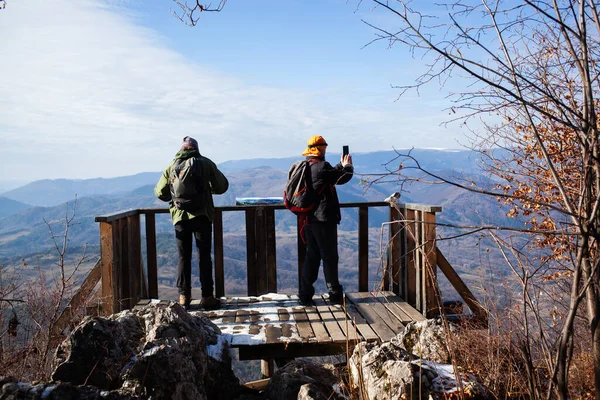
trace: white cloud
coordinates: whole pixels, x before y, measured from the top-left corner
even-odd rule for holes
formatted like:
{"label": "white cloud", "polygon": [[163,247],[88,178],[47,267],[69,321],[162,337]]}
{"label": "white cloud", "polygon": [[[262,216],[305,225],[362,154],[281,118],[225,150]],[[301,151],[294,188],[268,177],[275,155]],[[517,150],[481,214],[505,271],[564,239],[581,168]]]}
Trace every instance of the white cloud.
{"label": "white cloud", "polygon": [[[320,92],[301,92],[285,89],[258,87],[191,61],[167,47],[165,38],[153,30],[139,26],[127,12],[118,8],[118,2],[102,3],[97,0],[63,1],[23,0],[10,3],[0,16],[2,67],[0,85],[0,157],[4,178],[14,178],[10,166],[22,160],[18,179],[107,177],[161,169],[169,162],[183,136],[190,135],[198,139],[205,154],[218,162],[230,159],[288,156],[301,153],[308,136],[321,133],[331,143],[350,144],[354,151],[367,151],[424,145],[431,141],[425,138],[419,143],[421,135],[440,135],[438,125],[443,119],[438,107],[432,107],[426,125],[418,118],[424,111],[422,105],[410,115],[398,104],[392,104],[393,92],[389,92],[388,103],[365,107],[363,97],[352,98],[346,90],[324,89]],[[438,145],[451,148],[451,139]]]}

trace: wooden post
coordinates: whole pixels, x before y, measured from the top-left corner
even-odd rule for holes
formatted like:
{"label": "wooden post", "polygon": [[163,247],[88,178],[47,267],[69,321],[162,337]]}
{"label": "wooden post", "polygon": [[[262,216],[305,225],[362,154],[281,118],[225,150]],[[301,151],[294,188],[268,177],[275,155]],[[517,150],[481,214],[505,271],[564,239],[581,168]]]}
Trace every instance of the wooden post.
{"label": "wooden post", "polygon": [[423,212],[423,221],[424,241],[423,245],[424,251],[424,258],[423,272],[425,290],[424,291],[424,315],[430,318],[436,315],[440,312],[438,304],[441,300],[437,298],[437,278],[436,229],[435,224],[436,218],[434,213],[428,212]]}
{"label": "wooden post", "polygon": [[223,219],[222,210],[218,209],[215,209],[213,218],[214,240],[214,257],[215,279],[215,294],[217,298],[225,296],[224,273],[224,260],[223,237]]}
{"label": "wooden post", "polygon": [[359,261],[358,288],[359,292],[368,292],[368,206],[359,206],[358,236],[358,255]]}
{"label": "wooden post", "polygon": [[101,289],[102,297],[102,310],[105,315],[110,315],[117,311],[118,307],[115,297],[115,284],[113,271],[114,267],[114,227],[113,223],[107,222],[100,222],[100,229],[101,256],[102,268],[101,274],[102,278],[102,285]]}
{"label": "wooden post", "polygon": [[268,276],[267,272],[266,241],[266,215],[264,206],[258,206],[256,209],[256,216],[254,233],[256,242],[255,247],[256,261],[257,279],[256,294],[261,295],[267,293],[268,283],[267,285]]}
{"label": "wooden post", "polygon": [[274,363],[273,359],[266,359],[261,360],[261,373],[264,379],[265,378],[269,378],[273,376],[274,372]]}
{"label": "wooden post", "polygon": [[255,208],[248,208],[245,210],[246,224],[246,229],[247,275],[248,282],[247,283],[248,296],[254,296],[258,295],[257,290],[257,273],[256,250],[256,240],[255,233],[256,217]]}
{"label": "wooden post", "polygon": [[146,243],[147,261],[148,296],[153,299],[158,299],[157,263],[156,237],[155,218],[155,213],[146,213],[145,216]]}
{"label": "wooden post", "polygon": [[405,221],[407,218],[407,211],[406,207],[402,207],[400,213],[401,211],[401,217],[404,221],[401,225],[400,229],[399,248],[399,262],[400,266],[399,271],[399,282],[398,293],[400,297],[406,300],[408,291],[407,286],[408,255],[407,248],[407,224]]}
{"label": "wooden post", "polygon": [[273,293],[277,293],[277,273],[276,250],[275,220],[275,212],[274,208],[270,207],[265,209],[266,230],[265,231],[266,236],[265,240],[266,244],[267,284],[267,291]]}
{"label": "wooden post", "polygon": [[120,293],[118,297],[119,303],[119,311],[126,309],[132,308],[131,303],[131,297],[132,295],[130,285],[131,279],[129,265],[129,249],[128,218],[124,217],[116,221],[119,227],[118,231],[119,253],[118,251],[120,283],[118,286]]}
{"label": "wooden post", "polygon": [[416,301],[415,308],[425,316],[424,294],[423,271],[423,250],[424,236],[422,220],[422,211],[417,210],[415,213],[415,234],[416,240],[415,247],[416,245],[415,258],[415,273]]}
{"label": "wooden post", "polygon": [[141,251],[140,218],[139,214],[135,214],[127,217],[127,227],[128,257],[127,261],[128,267],[127,269],[129,277],[130,299],[128,308],[133,308],[140,300],[143,294],[142,288],[146,285],[142,284],[143,275],[142,270]]}

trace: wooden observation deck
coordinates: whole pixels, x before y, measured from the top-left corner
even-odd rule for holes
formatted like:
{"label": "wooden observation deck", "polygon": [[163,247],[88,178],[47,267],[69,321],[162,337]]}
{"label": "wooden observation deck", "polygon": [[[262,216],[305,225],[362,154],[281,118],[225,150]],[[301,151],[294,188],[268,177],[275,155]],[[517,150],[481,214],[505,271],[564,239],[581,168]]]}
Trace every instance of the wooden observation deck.
{"label": "wooden observation deck", "polygon": [[[360,341],[386,341],[400,332],[407,323],[442,314],[444,308],[437,282],[438,273],[443,273],[471,311],[470,317],[487,324],[487,314],[436,246],[436,213],[441,212],[441,207],[412,204],[389,204],[384,202],[342,203],[341,208],[358,210],[358,290],[354,293],[346,293],[344,306],[330,305],[326,297],[315,296],[315,307],[300,307],[295,296],[277,294],[277,267],[275,210],[284,209],[283,205],[252,205],[216,207],[214,218],[214,257],[215,295],[223,299],[223,309],[204,313],[226,333],[231,334],[231,345],[239,349],[240,359],[275,359],[345,353],[347,346]],[[156,209],[136,209],[95,218],[100,226],[101,258],[68,308],[79,306],[78,302],[101,280],[102,312],[107,315],[150,302],[159,302],[157,277],[156,214],[168,213],[168,208]],[[245,213],[246,235],[247,292],[245,297],[231,297],[225,291],[223,213]],[[376,282],[369,283],[369,235],[368,231],[369,209],[373,207],[384,207],[389,210],[388,239],[382,271]],[[298,283],[305,255],[305,247],[298,233],[297,243],[298,259]],[[142,257],[141,217],[144,217],[146,258]],[[189,312],[201,312],[194,301]]]}

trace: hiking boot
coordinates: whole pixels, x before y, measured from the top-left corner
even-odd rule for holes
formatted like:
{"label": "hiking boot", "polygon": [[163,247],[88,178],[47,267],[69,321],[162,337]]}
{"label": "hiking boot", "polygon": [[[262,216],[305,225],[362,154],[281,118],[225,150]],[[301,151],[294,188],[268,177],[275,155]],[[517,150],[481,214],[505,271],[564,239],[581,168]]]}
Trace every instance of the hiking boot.
{"label": "hiking boot", "polygon": [[331,304],[338,305],[343,305],[343,293],[330,293],[329,296],[329,301]]}
{"label": "hiking boot", "polygon": [[184,309],[188,310],[190,306],[191,300],[191,296],[183,295],[185,294],[180,294],[179,297],[179,303]]}
{"label": "hiking boot", "polygon": [[213,296],[208,296],[210,297],[203,297],[201,301],[201,305],[203,309],[207,311],[212,310],[218,309],[221,307],[221,303],[219,299],[218,299]]}
{"label": "hiking boot", "polygon": [[299,298],[298,301],[298,303],[302,306],[308,307],[315,306],[315,304],[313,300],[311,299],[305,299]]}

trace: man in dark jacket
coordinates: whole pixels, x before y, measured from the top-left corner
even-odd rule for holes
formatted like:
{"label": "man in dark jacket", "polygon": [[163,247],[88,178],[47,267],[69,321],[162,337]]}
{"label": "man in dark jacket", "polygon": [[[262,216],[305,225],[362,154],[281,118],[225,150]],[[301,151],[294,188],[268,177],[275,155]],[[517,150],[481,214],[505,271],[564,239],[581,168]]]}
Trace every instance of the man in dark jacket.
{"label": "man in dark jacket", "polygon": [[319,267],[322,259],[325,279],[329,294],[329,301],[335,304],[341,304],[343,300],[343,288],[338,279],[338,267],[337,226],[341,220],[341,213],[335,185],[344,184],[351,180],[353,174],[352,157],[348,155],[342,156],[340,163],[333,167],[325,160],[327,144],[324,138],[320,136],[313,136],[308,141],[308,148],[302,153],[310,163],[313,186],[319,195],[313,211],[308,217],[307,223],[304,227],[304,236],[307,250],[299,290],[299,302],[303,305],[313,305],[312,298],[315,291],[313,286],[318,277]]}
{"label": "man in dark jacket", "polygon": [[[211,246],[212,242],[212,227],[214,208],[212,194],[222,194],[227,191],[229,184],[227,179],[211,160],[200,155],[197,140],[187,136],[183,140],[180,151],[176,154],[175,158],[164,171],[154,189],[155,194],[160,200],[169,201],[170,212],[175,229],[178,254],[178,272],[177,285],[179,293],[179,303],[187,309],[191,301],[191,263],[193,246],[191,237],[194,237],[199,253],[199,267],[202,296],[202,307],[207,310],[214,309],[220,307],[220,301],[213,296],[214,284],[212,272]],[[177,159],[187,159],[195,157],[198,172],[196,184],[204,186],[198,190],[201,198],[190,212],[179,208],[172,199],[170,183],[171,170]]]}

